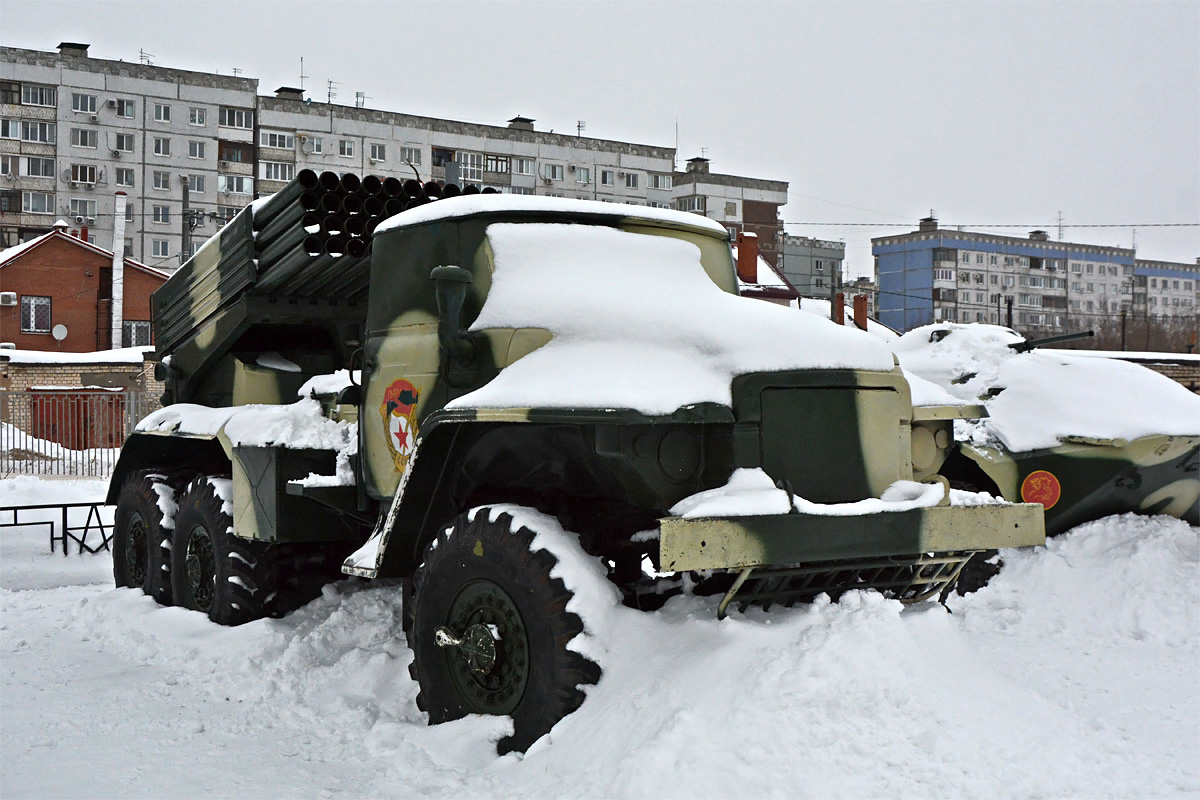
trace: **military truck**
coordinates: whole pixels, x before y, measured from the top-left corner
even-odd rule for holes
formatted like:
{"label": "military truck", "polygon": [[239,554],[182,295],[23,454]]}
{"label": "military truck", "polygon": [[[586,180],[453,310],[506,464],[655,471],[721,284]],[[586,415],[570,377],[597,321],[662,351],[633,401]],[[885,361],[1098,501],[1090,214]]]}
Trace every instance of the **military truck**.
{"label": "military truck", "polygon": [[[701,216],[660,209],[552,198],[481,194],[474,189],[303,172],[292,185],[240,213],[153,296],[154,328],[168,404],[127,441],[112,479],[108,501],[118,505],[114,557],[116,581],[230,624],[288,611],[338,572],[369,579],[397,579],[421,706],[433,724],[476,712],[512,716],[515,731],[499,748],[523,750],[579,705],[601,670],[568,644],[584,629],[552,554],[506,510],[514,504],[554,516],[604,568],[629,605],[654,608],[683,581],[721,598],[716,609],[789,603],[854,589],[877,589],[909,603],[946,591],[974,551],[1043,543],[1042,508],[1035,504],[954,505],[938,471],[953,446],[952,420],[981,412],[975,406],[914,406],[908,384],[890,352],[869,338],[790,309],[739,297],[727,231]],[[765,479],[764,503],[722,504],[735,474]],[[320,428],[353,432],[351,444],[313,446]],[[910,502],[883,500],[898,487]],[[321,376],[346,375],[340,389]]]}

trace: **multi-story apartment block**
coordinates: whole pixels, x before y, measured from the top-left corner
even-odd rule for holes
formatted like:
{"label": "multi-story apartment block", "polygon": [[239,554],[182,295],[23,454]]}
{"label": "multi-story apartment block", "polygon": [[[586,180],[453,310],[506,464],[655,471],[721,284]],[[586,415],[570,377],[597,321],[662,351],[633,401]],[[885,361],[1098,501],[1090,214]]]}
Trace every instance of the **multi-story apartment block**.
{"label": "multi-story apartment block", "polygon": [[1200,307],[1200,257],[1195,264],[1137,259],[1134,267],[1133,308],[1135,316],[1143,316],[1161,321],[1196,316]]}
{"label": "multi-story apartment block", "polygon": [[799,236],[783,235],[778,244],[778,268],[786,279],[802,296],[827,297],[841,285],[845,246],[844,242],[828,241]]}
{"label": "multi-story apartment block", "polygon": [[[167,269],[178,266],[188,221],[215,217],[221,205],[243,207],[252,197],[252,186],[229,185],[224,176],[226,152],[252,146],[257,80],[90,58],[86,44],[61,43],[57,53],[0,47],[0,174],[0,248],[44,234],[60,219],[107,249],[113,246],[116,192],[127,194],[123,243],[128,256]],[[190,210],[205,216],[183,215],[185,184]],[[196,237],[197,244],[206,235],[202,227]],[[216,229],[209,221],[207,234]]]}
{"label": "multi-story apartment block", "polygon": [[685,172],[674,174],[673,187],[676,209],[702,214],[724,225],[735,240],[739,232],[757,233],[761,256],[774,267],[778,267],[778,250],[783,233],[783,225],[779,218],[779,208],[787,202],[788,182],[714,173],[709,172],[709,159],[699,157],[688,160]]}
{"label": "multi-story apartment block", "polygon": [[786,203],[787,183],[708,173],[707,159],[692,159],[685,173],[674,172],[675,149],[538,131],[532,119],[517,116],[503,126],[480,125],[379,110],[305,101],[302,90],[282,86],[273,96],[258,96],[258,80],[91,58],[86,44],[61,43],[57,53],[0,47],[0,249],[45,234],[60,218],[103,246],[113,246],[115,192],[127,194],[124,240],[126,253],[160,269],[173,270],[222,224],[255,197],[276,191],[302,168],[479,184],[510,192],[680,208],[719,219],[734,234],[744,230],[758,233],[764,257],[774,265],[780,206]]}

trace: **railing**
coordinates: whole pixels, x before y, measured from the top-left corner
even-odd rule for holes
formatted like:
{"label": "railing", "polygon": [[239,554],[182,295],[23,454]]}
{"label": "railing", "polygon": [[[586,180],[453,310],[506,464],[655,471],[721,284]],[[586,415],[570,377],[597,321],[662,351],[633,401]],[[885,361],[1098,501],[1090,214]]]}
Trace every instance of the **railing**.
{"label": "railing", "polygon": [[120,448],[139,420],[159,406],[158,397],[142,391],[45,387],[26,391],[0,390],[0,478],[13,474],[60,475],[103,477],[108,475],[115,464]]}
{"label": "railing", "polygon": [[[0,528],[21,528],[42,526],[48,530],[51,554],[56,551],[56,543],[61,543],[63,556],[68,555],[68,543],[74,541],[78,546],[78,553],[96,553],[102,550],[109,550],[112,535],[113,509],[101,502],[89,503],[48,504],[0,508]],[[83,524],[69,524],[69,512],[73,509],[87,509],[87,514]],[[53,511],[49,519],[29,519],[30,513],[35,517],[45,517],[49,511]],[[89,534],[95,532],[96,536],[89,542]],[[60,520],[54,518],[60,514]]]}

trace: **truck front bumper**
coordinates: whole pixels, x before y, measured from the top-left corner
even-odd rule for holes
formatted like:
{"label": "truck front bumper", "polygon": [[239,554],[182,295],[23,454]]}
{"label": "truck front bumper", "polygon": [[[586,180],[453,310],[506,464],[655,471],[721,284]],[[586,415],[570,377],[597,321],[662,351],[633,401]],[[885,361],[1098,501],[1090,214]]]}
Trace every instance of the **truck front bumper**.
{"label": "truck front bumper", "polygon": [[661,520],[660,553],[662,571],[723,570],[881,558],[899,558],[937,553],[967,553],[984,550],[1045,544],[1043,509],[1039,503],[973,506],[943,506],[852,516],[797,514],[724,518],[667,518]]}

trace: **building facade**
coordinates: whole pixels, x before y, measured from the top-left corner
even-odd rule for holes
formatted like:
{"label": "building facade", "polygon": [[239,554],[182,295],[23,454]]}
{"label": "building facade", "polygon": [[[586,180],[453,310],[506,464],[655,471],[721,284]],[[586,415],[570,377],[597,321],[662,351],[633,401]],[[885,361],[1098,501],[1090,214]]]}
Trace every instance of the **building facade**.
{"label": "building facade", "polygon": [[518,116],[499,126],[480,125],[359,107],[307,101],[302,90],[281,86],[273,96],[259,96],[257,79],[187,71],[89,57],[87,44],[61,43],[56,53],[0,46],[0,249],[45,233],[61,217],[105,247],[113,246],[115,192],[128,195],[124,240],[126,253],[160,269],[174,270],[225,222],[257,196],[274,193],[303,168],[476,184],[510,192],[680,208],[717,219],[732,232],[758,232],[765,259],[775,265],[779,207],[787,200],[787,183],[708,173],[708,159],[692,159],[685,173],[676,172],[674,148],[536,131],[534,120]]}
{"label": "building facade", "polygon": [[1131,249],[1052,241],[1044,231],[1032,231],[1027,238],[940,229],[935,218],[925,218],[916,232],[873,239],[880,321],[901,332],[936,321],[975,322],[1010,325],[1029,337],[1055,335],[1095,327],[1124,314],[1153,320],[1195,318],[1200,276],[1195,265],[1137,260]]}
{"label": "building facade", "polygon": [[828,241],[798,236],[783,235],[779,241],[777,266],[789,283],[803,296],[828,298],[842,282],[845,246],[843,242]]}

